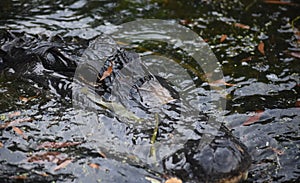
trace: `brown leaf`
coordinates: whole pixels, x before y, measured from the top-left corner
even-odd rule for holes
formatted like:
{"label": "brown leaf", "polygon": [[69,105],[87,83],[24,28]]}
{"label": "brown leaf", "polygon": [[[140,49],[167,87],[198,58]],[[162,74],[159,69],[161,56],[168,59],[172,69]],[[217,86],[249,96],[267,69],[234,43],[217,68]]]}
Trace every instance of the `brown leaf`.
{"label": "brown leaf", "polygon": [[27,139],[27,137],[26,137],[21,129],[17,127],[13,126],[12,127],[12,128],[17,134],[22,136],[23,139]]}
{"label": "brown leaf", "polygon": [[45,172],[41,172],[35,171],[35,173],[38,173],[36,174],[46,177],[50,176]]}
{"label": "brown leaf", "polygon": [[258,49],[261,54],[264,55],[265,55],[264,46],[264,42],[262,41],[261,40],[258,46]]}
{"label": "brown leaf", "polygon": [[0,129],[6,128],[8,127],[15,126],[21,123],[26,122],[32,122],[33,120],[32,118],[28,117],[25,118],[17,119],[10,122],[6,122],[6,123],[0,125]]}
{"label": "brown leaf", "polygon": [[10,118],[17,117],[21,115],[21,112],[20,111],[16,111],[14,112],[9,114],[8,117]]}
{"label": "brown leaf", "polygon": [[56,171],[66,167],[66,166],[72,162],[72,159],[68,159],[64,161],[54,168],[53,170]]}
{"label": "brown leaf", "polygon": [[273,0],[264,0],[264,3],[272,4],[285,5],[294,5],[294,3],[287,1]]}
{"label": "brown leaf", "polygon": [[105,71],[100,79],[100,81],[104,80],[106,77],[110,76],[113,70],[112,66],[109,66],[107,70]]}
{"label": "brown leaf", "polygon": [[250,57],[245,58],[240,61],[245,62],[252,61],[253,57],[254,56],[250,56]]}
{"label": "brown leaf", "polygon": [[243,24],[239,23],[235,23],[234,26],[237,27],[244,29],[250,29],[250,26]]}
{"label": "brown leaf", "polygon": [[15,132],[19,135],[23,135],[23,131],[19,128],[14,126],[12,127]]}
{"label": "brown leaf", "polygon": [[19,99],[21,101],[25,103],[26,103],[36,98],[38,96],[26,97],[20,96]]}
{"label": "brown leaf", "polygon": [[44,161],[53,162],[57,160],[55,159],[61,159],[58,156],[62,154],[59,152],[55,152],[51,151],[53,152],[47,152],[39,154],[35,154],[31,156],[26,160],[29,162],[37,162]]}
{"label": "brown leaf", "polygon": [[187,19],[182,19],[184,20],[180,20],[180,23],[183,25],[187,25],[191,23],[191,21]]}
{"label": "brown leaf", "polygon": [[41,144],[38,147],[38,149],[49,148],[61,148],[75,146],[81,144],[81,142],[45,142]]}
{"label": "brown leaf", "polygon": [[300,107],[300,100],[298,99],[295,104],[295,107]]}
{"label": "brown leaf", "polygon": [[173,178],[169,178],[169,179],[164,182],[166,183],[182,183],[182,180],[179,179],[175,177],[171,177]]}
{"label": "brown leaf", "polygon": [[259,110],[257,111],[256,111],[254,116],[249,117],[243,124],[243,126],[247,126],[257,122],[257,120],[258,122],[260,118],[264,112],[263,110]]}
{"label": "brown leaf", "polygon": [[0,129],[4,129],[4,128],[8,127],[9,123],[10,122],[7,122],[3,124],[0,124]]}
{"label": "brown leaf", "polygon": [[28,178],[26,173],[25,173],[21,175],[12,176],[8,177],[11,179],[22,180],[26,180]]}
{"label": "brown leaf", "polygon": [[0,142],[0,148],[2,148],[4,146],[2,142]]}
{"label": "brown leaf", "polygon": [[223,42],[227,39],[227,35],[226,34],[222,34],[221,38],[220,39],[221,44]]}
{"label": "brown leaf", "polygon": [[98,164],[94,163],[90,163],[89,166],[92,168],[98,169],[100,166]]}
{"label": "brown leaf", "polygon": [[235,84],[233,84],[225,82],[225,80],[223,79],[219,79],[221,80],[217,80],[210,83],[210,85],[215,86],[220,85],[231,86],[235,86]]}
{"label": "brown leaf", "polygon": [[299,58],[300,60],[300,52],[290,52],[290,55],[296,58]]}

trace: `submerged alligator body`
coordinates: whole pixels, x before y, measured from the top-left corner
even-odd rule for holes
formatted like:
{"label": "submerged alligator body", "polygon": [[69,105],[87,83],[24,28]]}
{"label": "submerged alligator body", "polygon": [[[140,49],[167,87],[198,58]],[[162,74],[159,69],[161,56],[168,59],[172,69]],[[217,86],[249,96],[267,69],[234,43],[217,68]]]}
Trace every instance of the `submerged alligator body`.
{"label": "submerged alligator body", "polygon": [[[74,73],[78,65],[82,64],[78,59],[89,45],[90,40],[83,40],[72,38],[61,38],[57,36],[52,38],[46,38],[41,36],[27,35],[20,33],[13,33],[5,31],[1,33],[0,42],[1,46],[0,53],[0,66],[2,75],[9,74],[19,78],[29,80],[52,92],[62,97],[71,97],[71,85]],[[247,170],[251,163],[251,159],[246,147],[235,137],[231,133],[223,124],[211,131],[207,129],[216,128],[202,120],[193,122],[192,128],[193,138],[186,140],[182,147],[178,148],[173,152],[162,157],[159,162],[163,168],[163,172],[158,172],[163,175],[179,177],[186,182],[237,182],[246,178]],[[121,71],[127,64],[135,62],[137,58],[137,54],[129,52],[116,46],[116,51],[106,59],[101,69],[96,74],[95,70],[88,70],[85,75],[80,75],[81,82],[85,82],[89,86],[106,100],[110,96],[114,89],[113,84]],[[128,92],[131,96],[123,104],[126,108],[143,116],[147,115],[153,106],[153,101],[142,92],[142,87],[154,86],[169,92],[168,98],[179,100],[175,90],[171,85],[162,78],[157,77],[146,71],[148,67],[143,66],[137,72],[142,71],[145,77],[135,80],[135,82]],[[174,119],[171,123],[169,117],[166,113],[158,126],[157,142],[162,141],[168,141],[169,135],[177,129],[171,124],[176,123],[180,124],[180,119]],[[135,138],[131,140],[135,144],[141,143],[138,138],[142,139],[149,130],[139,129],[137,130],[133,128],[132,133]],[[199,145],[199,142],[204,134],[211,134],[215,137],[209,144]],[[168,110],[175,110],[178,104],[171,99],[161,105],[168,105]],[[150,140],[152,133],[148,137],[148,144],[156,143]],[[110,69],[112,69],[110,73],[104,77],[105,73]],[[91,80],[88,75],[93,75]],[[126,120],[130,122],[131,118]],[[120,121],[124,120],[120,117]]]}

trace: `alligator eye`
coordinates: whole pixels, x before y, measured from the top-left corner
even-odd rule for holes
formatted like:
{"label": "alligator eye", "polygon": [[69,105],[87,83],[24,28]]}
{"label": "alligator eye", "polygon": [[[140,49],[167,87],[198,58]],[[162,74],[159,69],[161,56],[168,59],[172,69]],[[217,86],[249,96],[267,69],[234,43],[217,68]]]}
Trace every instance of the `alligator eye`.
{"label": "alligator eye", "polygon": [[56,60],[53,54],[51,53],[47,53],[46,57],[45,58],[46,62],[44,63],[47,63],[43,65],[46,67],[49,66],[53,66],[55,64],[55,60]]}

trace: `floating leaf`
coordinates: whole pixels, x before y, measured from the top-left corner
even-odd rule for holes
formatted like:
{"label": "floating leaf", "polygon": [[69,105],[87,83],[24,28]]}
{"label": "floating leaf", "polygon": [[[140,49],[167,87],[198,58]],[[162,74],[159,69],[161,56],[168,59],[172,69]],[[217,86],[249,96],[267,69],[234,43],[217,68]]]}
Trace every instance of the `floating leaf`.
{"label": "floating leaf", "polygon": [[300,52],[290,52],[290,55],[296,58],[299,58],[300,60]]}
{"label": "floating leaf", "polygon": [[240,61],[245,62],[252,61],[253,57],[254,56],[250,56],[250,57],[245,58]]}
{"label": "floating leaf", "polygon": [[55,171],[59,170],[66,167],[66,166],[72,162],[72,159],[68,159],[66,160],[65,160],[53,169]]}
{"label": "floating leaf", "polygon": [[227,39],[227,35],[226,34],[222,34],[221,38],[220,39],[221,44],[223,42]]}
{"label": "floating leaf", "polygon": [[239,23],[235,23],[234,26],[237,27],[244,29],[250,29],[250,26],[243,24]]}
{"label": "floating leaf", "polygon": [[8,177],[11,179],[22,180],[26,180],[28,177],[28,173],[24,173],[24,174],[13,176]]}
{"label": "floating leaf", "polygon": [[31,122],[33,121],[31,117],[26,117],[28,118],[23,118],[14,120],[10,122],[6,122],[5,124],[0,125],[0,129],[13,126],[19,125],[21,123],[27,122]]}
{"label": "floating leaf", "polygon": [[184,20],[180,20],[180,23],[183,25],[187,25],[191,23],[191,21],[187,19],[182,19]]}
{"label": "floating leaf", "polygon": [[37,98],[37,96],[27,97],[20,96],[19,99],[21,101],[25,103],[26,103],[36,98]]}
{"label": "floating leaf", "polygon": [[81,144],[81,142],[45,142],[41,144],[38,147],[38,149],[49,148],[62,148],[74,146]]}
{"label": "floating leaf", "polygon": [[45,172],[43,172],[35,171],[35,173],[42,176],[46,177],[50,176]]}
{"label": "floating leaf", "polygon": [[27,118],[23,118],[14,120],[15,121],[7,122],[5,123],[0,125],[0,129],[1,129],[13,126],[19,125],[20,123],[27,122],[32,122],[33,120],[32,118],[28,117]]}
{"label": "floating leaf", "polygon": [[15,132],[19,135],[23,135],[23,131],[19,128],[14,126],[12,127]]}
{"label": "floating leaf", "polygon": [[52,151],[53,152],[47,152],[39,154],[35,154],[31,156],[26,160],[29,162],[36,162],[45,161],[52,162],[56,162],[61,158],[57,157],[62,154],[60,152],[56,152]]}
{"label": "floating leaf", "polygon": [[255,115],[248,118],[248,120],[246,120],[243,124],[243,126],[247,126],[257,122],[257,120],[258,122],[260,118],[264,112],[263,110],[259,110],[257,111],[256,111]]}
{"label": "floating leaf", "polygon": [[226,86],[235,86],[235,84],[233,84],[225,82],[225,80],[223,79],[219,79],[221,80],[217,80],[210,83],[211,86],[225,85]]}
{"label": "floating leaf", "polygon": [[165,181],[165,183],[182,183],[182,180],[179,179],[175,177],[173,177]]}
{"label": "floating leaf", "polygon": [[4,146],[2,142],[0,142],[0,148],[2,148]]}
{"label": "floating leaf", "polygon": [[12,128],[17,134],[22,136],[24,138],[22,139],[27,139],[27,138],[24,134],[24,133],[20,128],[13,126],[12,127]]}
{"label": "floating leaf", "polygon": [[295,104],[295,107],[300,107],[300,100],[298,99]]}
{"label": "floating leaf", "polygon": [[110,76],[113,70],[112,66],[109,66],[107,70],[105,71],[100,79],[100,81],[104,80],[106,77]]}
{"label": "floating leaf", "polygon": [[296,5],[294,3],[287,1],[273,0],[264,0],[264,3],[272,4],[285,5]]}
{"label": "floating leaf", "polygon": [[264,46],[264,42],[262,41],[261,40],[258,46],[258,49],[261,54],[264,55],[265,55]]}
{"label": "floating leaf", "polygon": [[99,169],[100,165],[99,165],[95,163],[91,163],[88,165],[92,168]]}
{"label": "floating leaf", "polygon": [[21,115],[21,112],[20,111],[16,111],[14,112],[9,114],[8,117],[10,118],[17,117]]}

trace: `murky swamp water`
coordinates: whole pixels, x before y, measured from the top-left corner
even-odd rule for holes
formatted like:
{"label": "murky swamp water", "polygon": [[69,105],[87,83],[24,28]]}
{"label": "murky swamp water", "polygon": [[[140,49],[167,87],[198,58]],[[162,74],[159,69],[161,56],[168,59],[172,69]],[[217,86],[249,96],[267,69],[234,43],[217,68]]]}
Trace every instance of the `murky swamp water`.
{"label": "murky swamp water", "polygon": [[[16,33],[32,35],[77,43],[81,45],[76,48],[76,44],[65,50],[72,59],[77,53],[82,54],[87,42],[102,34],[114,30],[116,26],[133,20],[150,18],[168,20],[182,25],[194,31],[206,41],[222,66],[225,81],[216,81],[216,84],[226,85],[226,108],[221,114],[225,123],[240,140],[248,147],[252,160],[247,182],[299,182],[300,172],[300,87],[299,73],[300,69],[300,4],[295,1],[181,1],[177,0],[129,1],[98,1],[76,0],[52,1],[0,0],[0,29],[12,31]],[[147,159],[147,154],[151,153],[151,146],[132,149],[132,145],[148,138],[151,133],[146,130],[140,133],[144,126],[133,128],[134,124],[128,126],[118,121],[108,113],[102,111],[97,115],[86,113],[85,117],[89,118],[90,124],[83,124],[76,116],[83,111],[74,109],[67,91],[72,80],[72,75],[62,78],[60,73],[46,73],[50,76],[56,75],[61,84],[47,83],[48,75],[42,79],[44,84],[57,87],[50,87],[46,90],[35,80],[23,75],[26,71],[21,64],[14,69],[8,68],[3,69],[0,61],[1,74],[0,79],[0,180],[20,182],[40,181],[71,182],[149,182],[150,177],[161,182],[166,179],[162,168],[155,163],[160,159]],[[156,41],[146,41],[124,46],[128,49],[133,50],[141,55],[153,54],[166,56],[172,60],[190,64],[191,58],[185,53],[168,44]],[[191,101],[198,100],[202,102],[201,109],[204,114],[209,111],[210,103],[219,97],[207,97],[209,92],[204,82],[198,81],[196,89],[189,91],[192,97]],[[171,145],[166,148],[161,148],[160,156],[179,147]],[[149,60],[147,64],[159,67],[160,58]],[[167,135],[170,128],[166,126],[161,133]],[[192,81],[182,80],[182,87]],[[171,77],[166,71],[162,76]],[[187,133],[184,128],[179,126],[177,128]],[[68,51],[76,49],[76,54]],[[135,134],[136,142],[131,141]],[[36,72],[28,71],[29,75]],[[96,122],[99,118],[101,123]]]}

